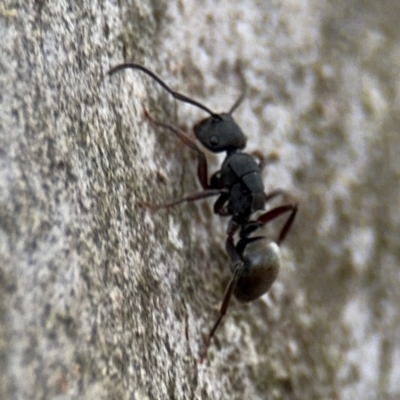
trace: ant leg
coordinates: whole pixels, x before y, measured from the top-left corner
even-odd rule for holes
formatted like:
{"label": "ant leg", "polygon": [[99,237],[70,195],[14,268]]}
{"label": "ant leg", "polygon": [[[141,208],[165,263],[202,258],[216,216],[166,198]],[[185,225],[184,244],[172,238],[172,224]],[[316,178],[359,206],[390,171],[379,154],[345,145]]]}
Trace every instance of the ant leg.
{"label": "ant leg", "polygon": [[182,132],[175,127],[167,123],[160,122],[153,119],[149,114],[145,108],[144,110],[145,117],[149,120],[152,125],[170,130],[172,132],[187,146],[197,153],[198,161],[198,165],[197,172],[198,178],[203,189],[209,189],[210,187],[208,180],[208,167],[206,158],[204,153],[197,145],[197,144]]}
{"label": "ant leg", "polygon": [[234,226],[234,231],[228,234],[228,236],[226,240],[225,247],[229,257],[231,260],[230,267],[232,272],[234,272],[237,264],[242,261],[234,243],[233,236],[236,231],[236,226]]}
{"label": "ant leg", "polygon": [[270,222],[285,213],[290,212],[290,214],[288,218],[280,232],[278,238],[276,242],[279,245],[285,238],[293,222],[295,217],[298,210],[298,202],[293,202],[295,203],[280,206],[273,209],[260,216],[256,221],[262,226]]}
{"label": "ant leg", "polygon": [[215,203],[213,209],[214,213],[221,216],[226,216],[230,215],[228,211],[224,209],[224,206],[229,197],[229,194],[227,193],[222,193]]}
{"label": "ant leg", "polygon": [[240,261],[235,267],[233,275],[227,287],[222,304],[220,310],[220,314],[212,329],[209,334],[205,343],[204,349],[200,355],[199,362],[202,363],[206,356],[208,348],[209,348],[210,342],[216,331],[227,311],[237,280],[241,268],[242,266]]}
{"label": "ant leg", "polygon": [[298,203],[298,201],[288,192],[282,189],[277,189],[265,194],[265,202],[268,202],[272,200],[278,196],[282,196],[287,201],[293,203]]}
{"label": "ant leg", "polygon": [[203,351],[200,356],[200,364],[204,360],[212,338],[226,313],[240,272],[243,266],[243,264],[237,251],[234,244],[233,237],[239,227],[235,222],[231,221],[228,228],[228,236],[226,240],[226,249],[229,256],[231,260],[231,269],[233,274],[231,279],[227,287],[222,304],[220,310],[220,314],[208,336],[204,347]]}
{"label": "ant leg", "polygon": [[144,205],[154,211],[162,208],[167,209],[169,208],[185,202],[193,202],[202,199],[214,196],[223,194],[225,193],[225,189],[208,189],[203,191],[194,193],[187,196],[183,198],[169,203],[163,204],[158,205],[149,203],[143,203]]}

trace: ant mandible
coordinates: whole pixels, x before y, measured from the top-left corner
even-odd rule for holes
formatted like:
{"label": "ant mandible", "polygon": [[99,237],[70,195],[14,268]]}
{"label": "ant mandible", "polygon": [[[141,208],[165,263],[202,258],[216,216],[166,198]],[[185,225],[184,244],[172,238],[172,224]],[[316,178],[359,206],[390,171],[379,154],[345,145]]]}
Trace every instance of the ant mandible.
{"label": "ant mandible", "polygon": [[[264,163],[262,156],[242,152],[246,145],[247,139],[231,115],[241,103],[243,96],[239,98],[227,113],[216,114],[202,104],[169,88],[159,77],[145,67],[135,63],[124,63],[114,67],[108,72],[108,76],[124,69],[137,69],[148,75],[176,99],[196,106],[211,115],[196,124],[193,129],[197,140],[208,150],[214,153],[226,152],[226,157],[221,166],[220,170],[213,174],[208,182],[208,167],[205,155],[195,142],[174,126],[154,120],[145,110],[146,116],[153,125],[164,128],[172,132],[187,146],[196,152],[198,160],[197,175],[203,190],[167,204],[157,205],[147,205],[153,209],[168,208],[184,202],[190,202],[214,196],[218,196],[213,209],[215,214],[231,217],[227,229],[226,250],[231,261],[230,266],[232,276],[225,293],[218,318],[206,339],[204,349],[200,356],[200,361],[204,360],[211,340],[216,330],[227,311],[232,295],[240,302],[250,302],[260,297],[268,291],[277,277],[281,263],[279,246],[285,238],[295,218],[299,203],[284,190],[276,190],[265,194],[261,173]],[[250,236],[257,230],[273,220],[286,213],[290,213],[275,242],[263,236]],[[264,213],[255,219],[250,219],[255,212],[265,210],[265,204],[278,196],[285,198],[287,202]],[[239,231],[239,239],[235,245],[234,235]]]}

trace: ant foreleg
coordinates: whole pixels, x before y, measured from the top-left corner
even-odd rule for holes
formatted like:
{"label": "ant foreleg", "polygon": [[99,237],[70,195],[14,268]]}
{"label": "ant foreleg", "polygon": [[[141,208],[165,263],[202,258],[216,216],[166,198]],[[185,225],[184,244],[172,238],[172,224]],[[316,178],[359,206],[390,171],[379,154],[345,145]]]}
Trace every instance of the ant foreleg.
{"label": "ant foreleg", "polygon": [[167,123],[162,122],[154,120],[149,114],[145,108],[144,110],[145,117],[149,120],[152,125],[170,130],[172,132],[187,146],[197,153],[198,161],[197,173],[199,181],[203,189],[209,189],[210,187],[208,180],[208,167],[206,158],[204,152],[198,147],[196,143],[187,136],[181,131],[175,127]]}

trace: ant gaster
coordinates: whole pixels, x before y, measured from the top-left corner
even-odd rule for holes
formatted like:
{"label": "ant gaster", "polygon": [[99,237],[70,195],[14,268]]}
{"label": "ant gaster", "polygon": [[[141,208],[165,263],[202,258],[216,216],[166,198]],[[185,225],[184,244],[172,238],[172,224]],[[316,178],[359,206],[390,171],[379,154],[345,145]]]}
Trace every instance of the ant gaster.
{"label": "ant gaster", "polygon": [[[230,220],[227,229],[226,250],[231,261],[230,266],[232,276],[227,288],[220,310],[220,314],[206,340],[204,349],[200,356],[201,361],[205,358],[211,339],[225,314],[233,294],[239,302],[251,302],[267,292],[277,277],[281,263],[279,246],[286,236],[294,220],[298,206],[297,201],[283,190],[276,190],[266,194],[261,175],[265,160],[258,154],[250,154],[242,152],[246,145],[247,138],[232,117],[232,113],[240,104],[243,96],[237,100],[228,113],[216,114],[202,104],[169,88],[157,75],[139,64],[125,63],[114,67],[107,73],[111,75],[123,69],[137,69],[148,75],[176,99],[194,105],[211,115],[197,123],[193,129],[197,140],[208,150],[215,153],[226,152],[226,157],[221,166],[220,170],[213,174],[208,182],[208,167],[205,155],[195,142],[177,128],[169,124],[156,121],[145,111],[145,115],[153,125],[167,129],[172,132],[187,146],[197,153],[198,160],[197,175],[203,190],[167,204],[159,205],[146,204],[153,209],[168,208],[184,202],[189,202],[213,196],[219,196],[214,205],[214,213],[223,216],[229,216]],[[275,242],[261,236],[250,236],[258,229],[285,213],[290,213]],[[286,198],[286,203],[262,214],[255,219],[251,219],[254,213],[266,209],[264,204],[279,196]],[[239,231],[240,238],[235,245],[234,235]]]}

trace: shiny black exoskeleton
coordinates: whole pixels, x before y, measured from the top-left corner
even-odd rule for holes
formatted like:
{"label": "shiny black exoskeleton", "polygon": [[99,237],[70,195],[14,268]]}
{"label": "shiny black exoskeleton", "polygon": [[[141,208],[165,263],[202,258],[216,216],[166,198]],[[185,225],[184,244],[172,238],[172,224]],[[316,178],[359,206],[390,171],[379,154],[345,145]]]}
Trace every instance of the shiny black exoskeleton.
{"label": "shiny black exoskeleton", "polygon": [[[197,175],[203,190],[167,204],[159,205],[146,204],[153,209],[168,208],[184,202],[194,201],[213,196],[219,196],[214,205],[214,212],[219,215],[230,217],[227,232],[226,249],[231,261],[230,265],[232,277],[225,294],[220,311],[220,315],[207,338],[206,344],[200,359],[204,358],[211,339],[225,314],[229,305],[232,294],[241,302],[253,301],[267,292],[277,277],[281,263],[279,246],[286,236],[296,215],[298,206],[297,201],[285,191],[277,190],[265,194],[261,173],[264,163],[261,156],[242,152],[248,140],[231,115],[241,102],[241,98],[233,105],[229,112],[218,114],[213,112],[202,104],[180,93],[173,91],[155,74],[139,64],[128,63],[115,66],[109,72],[109,76],[120,70],[129,68],[140,70],[152,78],[176,99],[194,105],[211,115],[198,123],[193,128],[197,140],[208,150],[215,153],[226,152],[226,157],[221,166],[220,170],[213,174],[208,182],[208,168],[205,155],[195,142],[174,126],[154,120],[145,110],[145,115],[153,125],[170,130],[186,145],[197,153],[198,161]],[[290,213],[275,242],[261,236],[253,236],[254,232],[285,213]],[[265,209],[265,204],[278,196],[287,199],[284,204],[271,209],[253,220],[254,213]],[[235,243],[234,236],[239,231],[240,239]]]}
{"label": "shiny black exoskeleton", "polygon": [[214,174],[211,178],[209,187],[212,189],[227,189],[227,193],[222,193],[216,203],[215,212],[221,215],[228,215],[232,216],[232,220],[238,224],[245,222],[255,211],[263,209],[265,204],[264,186],[261,177],[259,165],[251,155],[240,152],[245,147],[247,140],[240,128],[234,121],[231,115],[227,114],[220,114],[218,118],[208,118],[195,125],[194,130],[197,139],[209,150],[216,153],[225,151],[227,155],[219,171]]}

